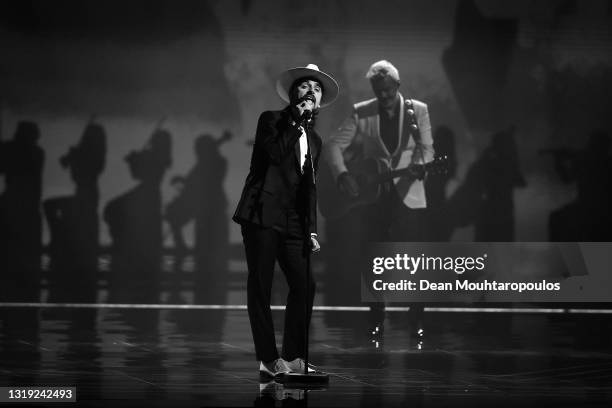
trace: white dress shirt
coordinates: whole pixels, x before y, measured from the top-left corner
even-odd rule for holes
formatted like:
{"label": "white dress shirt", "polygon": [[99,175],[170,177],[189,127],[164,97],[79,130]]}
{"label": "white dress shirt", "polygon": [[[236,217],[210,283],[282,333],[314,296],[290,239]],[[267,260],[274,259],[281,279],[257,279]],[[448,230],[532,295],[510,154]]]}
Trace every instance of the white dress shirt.
{"label": "white dress shirt", "polygon": [[305,129],[301,126],[300,127],[301,133],[302,133],[299,139],[300,155],[300,169],[303,174],[304,172],[304,165],[306,160],[306,156],[308,151],[308,142],[307,142]]}

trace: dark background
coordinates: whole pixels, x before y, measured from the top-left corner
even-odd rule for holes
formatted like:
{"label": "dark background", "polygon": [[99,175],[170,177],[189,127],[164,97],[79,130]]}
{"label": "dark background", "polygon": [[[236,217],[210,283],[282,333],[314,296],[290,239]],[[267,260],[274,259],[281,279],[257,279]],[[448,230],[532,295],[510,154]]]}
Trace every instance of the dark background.
{"label": "dark background", "polygon": [[[576,184],[562,182],[554,169],[553,156],[537,154],[544,147],[583,149],[592,130],[610,131],[608,95],[612,94],[612,1],[545,1],[322,1],[301,2],[244,0],[240,1],[115,1],[93,2],[61,1],[7,1],[0,4],[0,141],[11,141],[21,120],[34,121],[40,130],[39,146],[45,153],[41,190],[43,200],[74,193],[74,181],[58,160],[77,144],[88,122],[102,125],[106,136],[105,166],[99,177],[98,217],[100,246],[108,249],[113,241],[101,214],[108,203],[139,185],[124,158],[131,152],[143,152],[155,129],[167,131],[171,145],[157,181],[158,195],[137,205],[164,208],[176,194],[171,183],[173,175],[186,175],[195,165],[194,141],[205,133],[217,141],[226,130],[234,136],[227,142],[209,145],[219,165],[208,168],[215,178],[200,182],[203,202],[215,202],[209,215],[218,220],[208,238],[229,244],[228,269],[242,269],[239,228],[229,221],[247,173],[256,120],[261,111],[283,107],[273,88],[277,74],[290,67],[314,63],[337,79],[342,89],[338,101],[321,113],[318,129],[324,140],[350,111],[351,104],[373,96],[364,75],[372,62],[387,58],[400,70],[402,94],[428,103],[433,129],[446,125],[455,135],[457,171],[445,188],[449,197],[464,183],[470,167],[490,144],[493,134],[513,127],[520,171],[525,182],[523,187],[510,190],[513,236],[518,241],[547,241],[549,214],[576,198]],[[155,214],[142,220],[142,237],[160,236],[166,252],[175,247],[167,224],[159,221],[160,234],[145,227]],[[475,240],[474,225],[467,223],[454,229],[452,240]],[[48,224],[41,214],[41,243],[47,248],[51,239]],[[195,245],[193,221],[187,226],[185,237],[190,249]],[[602,194],[610,194],[605,172],[600,178]],[[207,253],[196,260],[196,268],[206,266]],[[48,258],[42,258],[45,271],[50,268]],[[108,266],[102,257],[100,270]]]}

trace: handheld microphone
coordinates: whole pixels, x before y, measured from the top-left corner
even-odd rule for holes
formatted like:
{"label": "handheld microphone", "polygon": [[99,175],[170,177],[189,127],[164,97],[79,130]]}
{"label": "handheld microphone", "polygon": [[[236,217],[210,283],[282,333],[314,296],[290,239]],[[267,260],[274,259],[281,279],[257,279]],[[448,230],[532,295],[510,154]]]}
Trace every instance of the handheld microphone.
{"label": "handheld microphone", "polygon": [[302,116],[305,121],[308,122],[312,119],[312,114],[313,116],[312,110],[304,110],[303,114]]}
{"label": "handheld microphone", "polygon": [[312,110],[306,109],[305,109],[307,104],[305,99],[302,102],[297,105],[302,109],[302,113],[299,119],[299,122],[303,124],[309,124],[312,120],[313,114]]}

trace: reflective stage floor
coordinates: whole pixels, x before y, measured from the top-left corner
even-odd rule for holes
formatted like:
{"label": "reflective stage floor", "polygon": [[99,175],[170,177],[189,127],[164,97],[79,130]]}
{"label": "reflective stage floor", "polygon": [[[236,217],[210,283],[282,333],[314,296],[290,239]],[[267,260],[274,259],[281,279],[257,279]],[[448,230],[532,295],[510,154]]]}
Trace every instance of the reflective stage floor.
{"label": "reflective stage floor", "polygon": [[[6,304],[0,307],[0,386],[76,386],[78,403],[66,406],[298,406],[437,407],[460,406],[609,406],[612,401],[612,327],[610,314],[555,313],[501,313],[425,311],[423,321],[424,337],[419,337],[407,311],[387,311],[383,334],[372,335],[368,326],[368,312],[361,310],[343,311],[320,308],[314,312],[311,333],[311,361],[330,374],[328,388],[307,390],[283,388],[280,384],[259,384],[247,313],[240,307],[216,310],[165,306],[133,308],[97,306],[83,307],[15,307]],[[274,310],[278,344],[281,339],[283,310]]]}

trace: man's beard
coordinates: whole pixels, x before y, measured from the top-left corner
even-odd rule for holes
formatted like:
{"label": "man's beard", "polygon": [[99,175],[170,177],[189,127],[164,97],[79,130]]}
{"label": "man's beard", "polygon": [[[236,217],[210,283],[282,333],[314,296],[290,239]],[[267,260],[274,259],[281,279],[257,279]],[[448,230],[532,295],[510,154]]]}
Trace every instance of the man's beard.
{"label": "man's beard", "polygon": [[297,103],[300,103],[304,101],[309,100],[313,103],[313,106],[316,106],[316,98],[313,94],[307,93],[302,97],[298,99]]}

